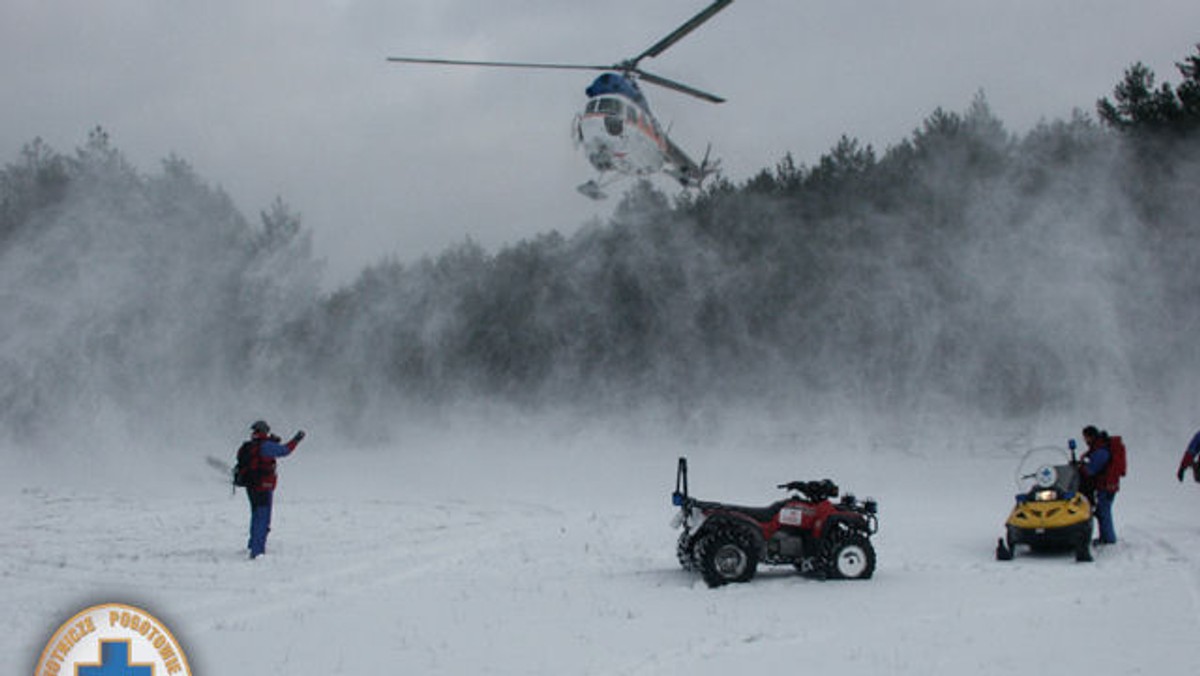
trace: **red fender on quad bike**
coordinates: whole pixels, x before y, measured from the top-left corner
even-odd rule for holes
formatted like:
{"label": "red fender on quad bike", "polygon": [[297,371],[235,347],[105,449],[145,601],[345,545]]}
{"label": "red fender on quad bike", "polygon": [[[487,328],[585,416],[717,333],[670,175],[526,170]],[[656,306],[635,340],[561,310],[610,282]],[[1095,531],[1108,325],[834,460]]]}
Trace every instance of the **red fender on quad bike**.
{"label": "red fender on quad bike", "polygon": [[715,587],[731,582],[746,582],[754,576],[758,564],[791,565],[798,570],[821,578],[864,579],[873,576],[877,556],[869,538],[877,529],[877,504],[871,499],[860,502],[852,495],[843,496],[837,503],[830,499],[838,496],[839,488],[830,480],[791,482],[778,486],[793,492],[790,497],[762,508],[696,500],[688,494],[686,458],[680,458],[672,503],[681,508],[675,522],[684,529],[676,548],[680,564],[686,570],[698,570],[709,586]]}

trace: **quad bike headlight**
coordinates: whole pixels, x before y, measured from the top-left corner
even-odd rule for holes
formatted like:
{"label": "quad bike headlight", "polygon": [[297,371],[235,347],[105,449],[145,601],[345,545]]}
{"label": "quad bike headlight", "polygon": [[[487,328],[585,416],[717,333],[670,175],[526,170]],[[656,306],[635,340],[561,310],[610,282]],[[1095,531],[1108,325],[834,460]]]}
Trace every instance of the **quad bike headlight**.
{"label": "quad bike headlight", "polygon": [[1040,490],[1035,492],[1034,497],[1035,501],[1053,501],[1058,499],[1057,491],[1050,489],[1045,490]]}

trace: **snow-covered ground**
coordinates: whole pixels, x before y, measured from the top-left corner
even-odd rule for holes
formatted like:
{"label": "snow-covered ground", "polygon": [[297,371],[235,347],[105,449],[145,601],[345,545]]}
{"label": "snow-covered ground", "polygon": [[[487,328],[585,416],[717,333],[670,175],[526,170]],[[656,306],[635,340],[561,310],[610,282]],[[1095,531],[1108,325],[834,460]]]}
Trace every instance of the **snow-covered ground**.
{"label": "snow-covered ground", "polygon": [[[1189,432],[1180,431],[1179,448],[1126,431],[1132,472],[1115,506],[1121,544],[1098,552],[1092,565],[1061,557],[1020,555],[1011,563],[995,562],[992,550],[1012,501],[1014,469],[1024,450],[1077,434],[1077,425],[1003,438],[946,430],[924,439],[914,430],[882,436],[826,430],[817,438],[762,425],[675,435],[635,428],[612,433],[516,423],[443,433],[413,433],[383,448],[355,449],[314,429],[295,456],[283,461],[268,556],[252,563],[245,558],[247,506],[203,460],[209,453],[229,458],[238,440],[190,442],[173,454],[137,450],[121,463],[115,450],[72,454],[74,467],[15,448],[4,452],[0,517],[0,672],[30,673],[48,636],[72,614],[95,603],[120,602],[143,607],[165,622],[183,644],[195,674],[726,674],[730,673],[1011,674],[1033,669],[1098,674],[1194,674],[1194,637],[1200,611],[1200,485],[1175,483],[1173,467]],[[830,476],[846,490],[879,498],[878,573],[869,581],[821,582],[767,567],[751,583],[712,590],[676,564],[669,494],[678,455],[689,455],[693,495],[763,505],[777,497],[776,482]]]}

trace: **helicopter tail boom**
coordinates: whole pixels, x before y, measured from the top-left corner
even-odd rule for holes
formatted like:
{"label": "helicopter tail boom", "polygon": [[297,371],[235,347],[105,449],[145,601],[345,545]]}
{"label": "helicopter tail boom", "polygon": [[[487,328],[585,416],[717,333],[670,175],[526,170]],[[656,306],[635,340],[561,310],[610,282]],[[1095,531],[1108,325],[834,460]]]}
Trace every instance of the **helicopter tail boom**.
{"label": "helicopter tail boom", "polygon": [[710,160],[711,144],[706,150],[703,160],[698,164],[693,160],[678,146],[668,138],[666,142],[666,149],[667,163],[662,170],[677,180],[684,188],[700,188],[707,177],[719,171],[720,160]]}

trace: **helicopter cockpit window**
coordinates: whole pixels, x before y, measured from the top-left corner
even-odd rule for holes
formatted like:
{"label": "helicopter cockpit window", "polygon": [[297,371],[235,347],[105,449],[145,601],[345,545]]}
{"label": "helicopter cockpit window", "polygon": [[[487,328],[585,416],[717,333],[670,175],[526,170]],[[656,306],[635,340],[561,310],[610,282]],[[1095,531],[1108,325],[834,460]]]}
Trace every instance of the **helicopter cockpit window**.
{"label": "helicopter cockpit window", "polygon": [[605,114],[618,115],[622,112],[622,105],[620,100],[613,98],[602,98],[597,100],[597,111]]}

